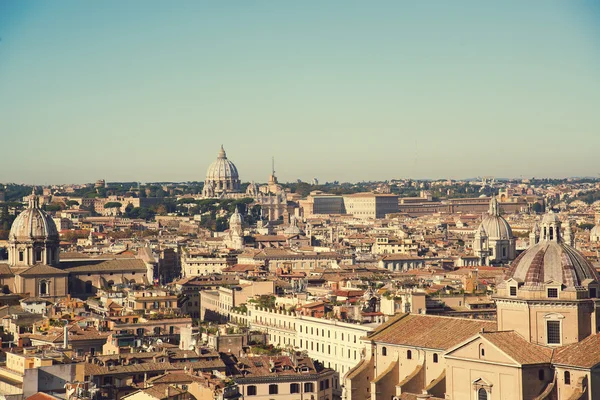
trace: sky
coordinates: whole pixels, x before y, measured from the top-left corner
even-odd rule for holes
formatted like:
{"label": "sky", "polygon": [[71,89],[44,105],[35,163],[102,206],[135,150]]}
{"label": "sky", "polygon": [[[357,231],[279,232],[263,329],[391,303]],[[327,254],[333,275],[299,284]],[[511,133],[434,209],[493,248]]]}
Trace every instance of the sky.
{"label": "sky", "polygon": [[539,177],[598,176],[600,168],[600,2],[549,0],[543,2],[515,0],[315,1],[151,1],[54,1],[0,0],[0,182],[47,184],[91,182],[102,178],[111,181],[201,181],[223,143],[229,159],[236,164],[242,181],[267,181],[273,156],[279,181],[358,181],[402,178]]}

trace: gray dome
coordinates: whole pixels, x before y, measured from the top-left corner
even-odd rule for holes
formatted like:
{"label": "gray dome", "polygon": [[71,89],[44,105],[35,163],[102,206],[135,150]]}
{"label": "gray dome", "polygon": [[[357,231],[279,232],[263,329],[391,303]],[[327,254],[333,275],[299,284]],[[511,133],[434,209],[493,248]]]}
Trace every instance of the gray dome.
{"label": "gray dome", "polygon": [[238,171],[235,165],[231,161],[227,159],[226,154],[222,145],[218,157],[208,168],[206,176],[206,181],[221,181],[238,180],[239,178]]}
{"label": "gray dome", "polygon": [[479,229],[483,228],[487,236],[491,240],[509,240],[513,238],[512,229],[506,220],[499,213],[498,203],[496,198],[492,197],[488,214],[484,216]]}
{"label": "gray dome", "polygon": [[52,218],[44,211],[39,206],[39,200],[37,196],[32,195],[29,200],[29,207],[19,214],[12,225],[9,235],[9,240],[58,240],[59,235],[55,224]]}
{"label": "gray dome", "polygon": [[481,225],[485,231],[487,236],[491,239],[508,240],[514,237],[513,236],[512,229],[508,223],[502,216],[498,216],[486,215],[483,219]]}

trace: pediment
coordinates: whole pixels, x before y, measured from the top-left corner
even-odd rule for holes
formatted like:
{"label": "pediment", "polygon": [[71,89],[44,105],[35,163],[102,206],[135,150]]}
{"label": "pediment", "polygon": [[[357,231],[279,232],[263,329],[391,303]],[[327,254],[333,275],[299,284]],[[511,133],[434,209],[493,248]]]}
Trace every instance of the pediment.
{"label": "pediment", "polygon": [[[489,341],[479,335],[477,335],[470,340],[448,351],[445,355],[446,358],[452,358],[459,359],[462,361],[485,362],[494,364],[495,363],[506,365],[512,365],[519,366],[520,364]],[[482,356],[482,349],[484,350],[484,354]]]}

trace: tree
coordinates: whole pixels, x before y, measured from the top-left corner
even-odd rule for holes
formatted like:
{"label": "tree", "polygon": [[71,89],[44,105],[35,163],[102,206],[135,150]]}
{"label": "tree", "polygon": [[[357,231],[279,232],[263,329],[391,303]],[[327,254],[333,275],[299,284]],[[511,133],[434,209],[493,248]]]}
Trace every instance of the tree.
{"label": "tree", "polygon": [[536,213],[541,213],[543,210],[543,208],[541,204],[537,202],[535,202],[532,206],[532,211]]}
{"label": "tree", "polygon": [[78,206],[80,205],[79,202],[78,202],[74,200],[70,200],[66,202],[66,206],[69,207]]}
{"label": "tree", "polygon": [[122,203],[118,202],[108,202],[104,204],[104,208],[106,209],[111,208],[120,208],[122,207]]}
{"label": "tree", "polygon": [[55,203],[51,203],[44,206],[44,209],[49,212],[56,212],[62,210],[62,208],[60,204]]}

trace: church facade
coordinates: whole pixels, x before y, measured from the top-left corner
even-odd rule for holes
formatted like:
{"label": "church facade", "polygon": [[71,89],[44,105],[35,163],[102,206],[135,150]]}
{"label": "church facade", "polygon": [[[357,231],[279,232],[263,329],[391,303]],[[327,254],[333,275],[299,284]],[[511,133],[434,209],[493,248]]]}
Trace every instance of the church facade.
{"label": "church facade", "polygon": [[0,263],[0,283],[4,292],[27,294],[31,297],[41,297],[53,300],[72,294],[80,296],[94,295],[99,288],[110,288],[113,284],[130,283],[148,283],[153,281],[153,266],[136,257],[129,258],[110,256],[103,258],[89,258],[60,260],[59,235],[53,219],[40,207],[39,198],[33,193],[28,200],[28,207],[17,216],[10,230],[8,242],[8,263]]}

